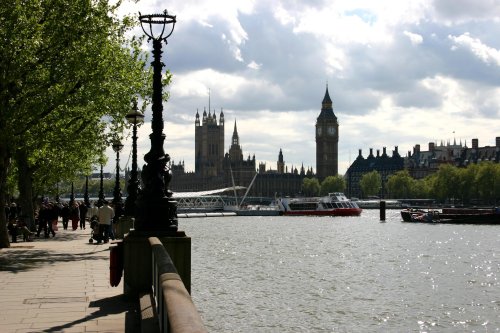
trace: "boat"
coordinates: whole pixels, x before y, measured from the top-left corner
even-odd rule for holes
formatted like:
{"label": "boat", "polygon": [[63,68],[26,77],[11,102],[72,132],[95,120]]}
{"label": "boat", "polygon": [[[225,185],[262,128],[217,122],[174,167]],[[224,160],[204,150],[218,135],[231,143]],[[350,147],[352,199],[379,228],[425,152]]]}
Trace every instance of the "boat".
{"label": "boat", "polygon": [[282,198],[278,199],[278,205],[280,208],[283,215],[289,216],[294,215],[305,216],[309,215],[314,216],[358,216],[361,214],[362,210],[356,203],[351,201],[342,192],[337,192],[333,193],[329,193],[328,196],[308,198]]}
{"label": "boat", "polygon": [[440,210],[430,210],[426,211],[419,209],[405,209],[401,211],[401,214],[403,221],[408,222],[434,223],[445,223],[468,224],[500,224],[500,209],[498,208],[491,209],[477,208],[443,208]]}
{"label": "boat", "polygon": [[[276,216],[281,215],[281,211],[277,205],[243,205],[236,208],[232,210],[236,213],[237,216]],[[231,211],[230,207],[224,209]]]}
{"label": "boat", "polygon": [[398,209],[402,208],[402,204],[398,200],[390,199],[373,199],[363,200],[359,199],[355,200],[351,200],[356,203],[360,208],[365,209],[379,209],[380,207],[380,202],[383,201],[386,203],[386,209]]}

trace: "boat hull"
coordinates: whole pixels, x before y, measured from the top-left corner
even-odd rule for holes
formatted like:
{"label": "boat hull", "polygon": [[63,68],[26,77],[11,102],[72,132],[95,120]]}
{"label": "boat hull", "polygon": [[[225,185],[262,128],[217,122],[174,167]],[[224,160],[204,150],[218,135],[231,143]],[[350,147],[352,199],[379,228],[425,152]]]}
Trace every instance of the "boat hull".
{"label": "boat hull", "polygon": [[[474,209],[450,209],[444,208],[441,213],[436,211],[431,213],[420,210],[402,210],[401,215],[404,222],[429,223],[443,223],[466,224],[500,224],[500,213],[494,210]],[[427,216],[427,219],[422,217]]]}
{"label": "boat hull", "polygon": [[277,216],[282,215],[280,211],[278,210],[236,210],[235,212],[237,216]]}
{"label": "boat hull", "polygon": [[283,215],[288,216],[358,216],[361,214],[362,210],[358,208],[338,208],[340,209],[324,210],[290,210],[283,212]]}

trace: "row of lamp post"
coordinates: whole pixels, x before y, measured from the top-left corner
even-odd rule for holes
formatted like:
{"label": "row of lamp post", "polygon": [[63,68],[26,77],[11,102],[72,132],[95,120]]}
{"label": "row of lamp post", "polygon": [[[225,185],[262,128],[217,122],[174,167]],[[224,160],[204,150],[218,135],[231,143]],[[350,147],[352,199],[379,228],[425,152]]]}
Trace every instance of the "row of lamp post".
{"label": "row of lamp post", "polygon": [[[130,174],[130,178],[127,189],[128,195],[125,204],[125,215],[130,216],[134,216],[135,210],[135,203],[139,189],[137,158],[137,129],[144,121],[144,114],[137,109],[137,100],[134,100],[132,110],[126,116],[127,121],[132,125],[133,134],[132,139],[132,170]],[[118,138],[112,144],[113,151],[116,153],[116,177],[113,195],[113,202],[118,217],[123,213],[123,203],[120,182],[120,168],[119,164],[120,160],[119,154],[124,146]],[[104,176],[103,171],[104,166],[101,162],[100,169],[100,183],[97,206],[102,206],[105,200],[103,181]],[[90,206],[88,187],[89,175],[86,176],[84,198],[85,205]],[[73,181],[72,184],[70,201],[74,201],[74,194]]]}

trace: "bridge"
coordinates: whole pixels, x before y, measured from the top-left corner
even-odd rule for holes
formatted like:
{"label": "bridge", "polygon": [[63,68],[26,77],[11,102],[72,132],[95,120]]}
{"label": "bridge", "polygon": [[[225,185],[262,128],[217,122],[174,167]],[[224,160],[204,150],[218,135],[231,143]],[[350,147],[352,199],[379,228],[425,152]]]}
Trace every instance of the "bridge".
{"label": "bridge", "polygon": [[239,198],[234,195],[223,195],[224,193],[228,193],[246,189],[245,187],[239,186],[208,191],[192,192],[174,192],[173,197],[177,202],[177,210],[179,213],[192,212],[206,212],[221,211],[230,207],[235,208],[243,202],[248,203],[268,204],[271,203],[272,199],[267,197],[249,197],[243,196],[243,198]]}

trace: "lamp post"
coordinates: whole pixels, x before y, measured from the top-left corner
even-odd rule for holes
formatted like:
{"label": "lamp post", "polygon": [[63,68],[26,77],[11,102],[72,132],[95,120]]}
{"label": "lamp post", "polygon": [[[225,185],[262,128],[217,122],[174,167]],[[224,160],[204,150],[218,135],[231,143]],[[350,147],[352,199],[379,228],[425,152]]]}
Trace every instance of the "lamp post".
{"label": "lamp post", "polygon": [[74,193],[74,183],[72,180],[71,185],[70,203],[72,205],[73,203],[75,198]]}
{"label": "lamp post", "polygon": [[58,204],[60,202],[59,189],[59,182],[57,182],[56,185],[56,195],[55,199]]}
{"label": "lamp post", "polygon": [[103,206],[105,198],[103,186],[103,165],[101,162],[100,169],[100,187],[99,191],[98,198],[97,206],[99,207]]}
{"label": "lamp post", "polygon": [[141,125],[144,121],[144,114],[138,110],[137,102],[134,98],[132,111],[127,114],[126,117],[127,121],[132,125],[133,132],[132,141],[132,169],[131,171],[127,189],[127,198],[125,202],[125,215],[130,216],[135,216],[135,207],[139,189],[139,183],[137,175],[137,127]]}
{"label": "lamp post", "polygon": [[115,212],[115,219],[118,219],[122,212],[122,207],[123,203],[121,191],[120,186],[120,178],[119,154],[123,147],[123,145],[118,138],[113,142],[112,147],[116,154],[116,174],[115,185],[113,195],[114,193],[113,201]]}
{"label": "lamp post", "polygon": [[[163,132],[162,77],[162,67],[165,65],[161,62],[162,46],[163,41],[167,44],[167,39],[173,32],[177,17],[168,14],[167,10],[160,14],[138,15],[144,33],[153,41],[153,53],[154,59],[152,63],[153,69],[152,121],[151,148],[144,158],[146,163],[143,167],[141,175],[144,184],[144,188],[138,196],[135,220],[135,228],[139,231],[164,231],[171,234],[177,233],[177,205],[168,188],[171,176],[166,164],[170,161],[170,156],[164,152],[163,145],[165,136]],[[166,28],[171,25],[170,31]]]}
{"label": "lamp post", "polygon": [[90,203],[88,189],[88,185],[89,177],[90,176],[86,175],[85,189],[84,196],[84,202],[85,206],[90,207]]}

